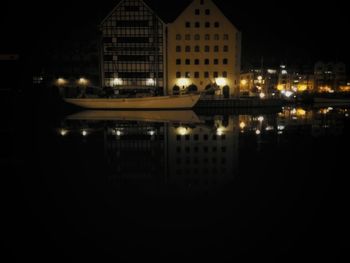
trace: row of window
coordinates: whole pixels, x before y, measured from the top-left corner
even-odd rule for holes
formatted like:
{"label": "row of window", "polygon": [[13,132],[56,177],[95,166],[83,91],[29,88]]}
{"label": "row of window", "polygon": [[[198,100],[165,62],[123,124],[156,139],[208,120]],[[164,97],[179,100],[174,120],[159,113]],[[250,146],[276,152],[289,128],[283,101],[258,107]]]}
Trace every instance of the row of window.
{"label": "row of window", "polygon": [[[194,27],[195,28],[199,28],[201,27],[201,23],[199,22],[194,22],[193,24],[190,22],[185,22],[185,27],[188,28]],[[209,28],[213,25],[209,22],[205,22],[204,25],[205,28]],[[214,28],[218,28],[220,27],[220,23],[218,22],[214,22],[213,26]]]}
{"label": "row of window", "polygon": [[[191,165],[192,164],[197,164],[201,163],[201,160],[197,158],[196,158],[192,160],[191,159],[183,160],[179,158],[178,158],[176,162],[176,163],[180,165],[183,164]],[[211,161],[213,164],[217,164],[219,161],[220,160],[215,157],[214,156],[211,160]],[[203,164],[205,165],[211,162],[210,161],[208,158],[207,158],[203,158]],[[220,164],[225,164],[227,163],[225,158],[221,158],[220,162],[222,163]]]}
{"label": "row of window", "polygon": [[[193,48],[194,52],[201,52],[201,48],[200,46],[196,46]],[[186,51],[184,52],[191,52],[192,50],[191,46],[185,46],[184,50]],[[204,52],[211,52],[211,47],[209,46],[204,46]],[[225,46],[222,47],[222,51],[224,52],[228,52],[229,51],[229,47],[225,45]],[[182,46],[176,46],[176,52],[182,52],[183,48]],[[213,49],[214,52],[220,52],[220,47],[218,46],[214,46]]]}
{"label": "row of window", "polygon": [[[201,150],[200,149],[198,146],[194,146],[192,150],[191,149],[190,147],[185,147],[183,150],[181,147],[177,147],[176,152],[179,153],[185,152],[186,153],[190,153],[192,152],[197,153]],[[224,146],[219,148],[215,146],[215,147],[212,148],[212,152],[217,152],[221,150],[222,153],[226,153],[227,151],[227,147]],[[203,146],[203,152],[208,153],[209,151],[209,147],[205,146],[204,148]],[[181,141],[181,136],[177,136],[177,140],[180,141]],[[206,135],[206,140],[209,140],[209,135]],[[194,135],[197,136],[199,135]]]}
{"label": "row of window", "polygon": [[[200,65],[200,61],[199,59],[195,59],[193,63],[193,65]],[[191,60],[189,59],[187,59],[184,61],[185,65],[191,65]],[[176,59],[176,65],[180,65],[182,64],[182,60],[180,59]],[[210,65],[210,61],[209,59],[205,59],[204,61],[204,65]],[[214,65],[219,65],[219,59],[214,59],[213,62]],[[226,58],[222,60],[222,64],[227,65],[228,63],[228,58],[227,60]]]}
{"label": "row of window", "polygon": [[[209,34],[205,34],[204,36],[204,40],[211,40],[212,38],[212,36]],[[186,40],[190,40],[192,39],[192,35],[190,34],[185,34],[184,39]],[[194,40],[201,40],[201,35],[199,34],[195,34],[193,37]],[[218,34],[214,34],[213,37],[213,39],[216,40],[220,40],[220,35]],[[184,37],[180,34],[177,34],[176,36],[176,40],[182,40],[183,38]],[[224,34],[222,37],[223,40],[229,40],[229,36],[228,34]]]}
{"label": "row of window", "polygon": [[[209,9],[205,9],[204,12],[205,15],[211,15],[211,10]],[[195,15],[201,15],[201,10],[199,9],[195,9]]]}
{"label": "row of window", "polygon": [[[192,76],[190,72],[186,72],[184,73],[180,72],[176,72],[176,78],[183,78],[181,77],[187,78],[191,78],[191,76]],[[211,73],[209,72],[203,72],[203,77],[206,78],[210,78]],[[194,78],[200,78],[200,72],[194,72],[193,75]],[[212,72],[213,79],[214,78],[218,78],[219,76],[219,72]],[[228,77],[228,73],[225,71],[223,72],[222,73],[222,77],[226,78]]]}

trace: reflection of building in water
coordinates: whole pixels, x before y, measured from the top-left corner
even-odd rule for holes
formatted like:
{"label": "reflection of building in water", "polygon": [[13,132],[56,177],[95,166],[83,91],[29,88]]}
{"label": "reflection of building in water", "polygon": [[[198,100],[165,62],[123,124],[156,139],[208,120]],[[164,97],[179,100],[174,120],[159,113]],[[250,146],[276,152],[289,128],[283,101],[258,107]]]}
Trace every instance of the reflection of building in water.
{"label": "reflection of building in water", "polygon": [[168,183],[176,186],[185,187],[185,191],[206,191],[215,190],[215,188],[233,179],[238,162],[238,117],[218,117],[207,120],[205,125],[199,125],[194,127],[170,126],[168,130],[168,158],[169,162],[168,167]]}
{"label": "reflection of building in water", "polygon": [[163,178],[166,157],[165,152],[165,130],[163,124],[131,123],[119,123],[115,122],[106,129],[105,134],[105,146],[106,154],[112,169],[118,177],[117,180],[120,180],[124,183],[137,179],[138,183],[150,184],[159,179]]}

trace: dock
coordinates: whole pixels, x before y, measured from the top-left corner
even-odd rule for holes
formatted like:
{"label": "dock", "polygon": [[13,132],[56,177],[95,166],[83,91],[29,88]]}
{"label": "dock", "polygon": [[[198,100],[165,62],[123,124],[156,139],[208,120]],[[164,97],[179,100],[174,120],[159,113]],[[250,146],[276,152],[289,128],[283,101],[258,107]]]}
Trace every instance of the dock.
{"label": "dock", "polygon": [[200,109],[203,108],[209,109],[216,108],[214,109],[223,108],[262,108],[271,107],[269,108],[282,107],[285,103],[285,101],[281,99],[202,99],[197,103],[196,108]]}

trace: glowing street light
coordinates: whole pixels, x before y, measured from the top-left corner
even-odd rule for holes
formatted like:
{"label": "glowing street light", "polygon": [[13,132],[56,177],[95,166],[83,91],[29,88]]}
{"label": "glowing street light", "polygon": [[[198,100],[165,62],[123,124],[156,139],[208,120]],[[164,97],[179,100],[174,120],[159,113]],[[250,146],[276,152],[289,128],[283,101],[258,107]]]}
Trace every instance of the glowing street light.
{"label": "glowing street light", "polygon": [[83,137],[86,137],[88,134],[89,133],[85,130],[84,129],[81,133]]}
{"label": "glowing street light", "polygon": [[266,94],[264,93],[260,93],[259,95],[261,99],[264,99],[266,96]]}
{"label": "glowing street light", "polygon": [[67,84],[67,81],[63,78],[58,78],[56,82],[58,86],[63,86]]}
{"label": "glowing street light", "polygon": [[146,83],[147,86],[154,86],[156,82],[155,81],[155,80],[151,78],[147,80]]}
{"label": "glowing street light", "polygon": [[60,132],[59,132],[62,137],[66,136],[68,133],[69,132],[65,129],[61,129]]}
{"label": "glowing street light", "polygon": [[247,125],[243,122],[241,122],[240,125],[239,125],[241,129],[244,129],[246,126]]}
{"label": "glowing street light", "polygon": [[227,80],[224,78],[216,78],[215,81],[218,86],[225,86],[227,84]]}
{"label": "glowing street light", "polygon": [[245,86],[246,84],[247,86],[248,82],[246,79],[242,79],[244,80],[241,80],[241,85]]}
{"label": "glowing street light", "polygon": [[123,83],[122,79],[118,78],[114,78],[113,81],[113,85],[118,86],[123,84]]}

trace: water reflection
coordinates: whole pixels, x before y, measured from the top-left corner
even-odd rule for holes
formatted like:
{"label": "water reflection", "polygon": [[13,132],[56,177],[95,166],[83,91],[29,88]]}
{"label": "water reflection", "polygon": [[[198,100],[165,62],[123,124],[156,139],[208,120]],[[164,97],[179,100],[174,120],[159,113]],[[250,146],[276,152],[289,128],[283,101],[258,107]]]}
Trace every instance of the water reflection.
{"label": "water reflection", "polygon": [[[239,169],[239,155],[247,149],[258,152],[273,145],[285,143],[292,143],[295,136],[313,137],[317,138],[321,136],[338,136],[344,134],[345,120],[349,118],[348,109],[334,108],[307,109],[295,107],[285,107],[277,114],[219,115],[215,116],[203,115],[197,116],[193,111],[177,112],[118,112],[90,111],[78,113],[67,117],[56,131],[62,140],[82,141],[92,150],[98,147],[103,147],[104,154],[101,158],[109,167],[109,176],[110,182],[120,187],[124,185],[141,185],[144,191],[154,192],[166,190],[175,193],[216,193],[225,185],[233,181]],[[72,144],[66,144],[68,151]]]}

